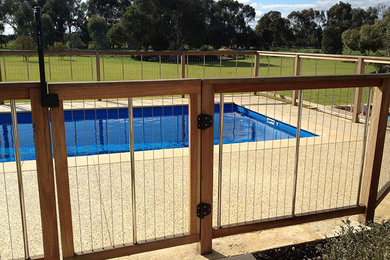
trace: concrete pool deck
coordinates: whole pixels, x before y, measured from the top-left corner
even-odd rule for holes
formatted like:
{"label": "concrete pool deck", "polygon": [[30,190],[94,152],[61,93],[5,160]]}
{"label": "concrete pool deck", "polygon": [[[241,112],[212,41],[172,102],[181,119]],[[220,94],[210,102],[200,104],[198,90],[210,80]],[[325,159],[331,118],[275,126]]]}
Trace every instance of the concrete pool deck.
{"label": "concrete pool deck", "polygon": [[[305,107],[302,112],[302,129],[315,133],[317,137],[301,138],[297,193],[297,213],[355,205],[360,174],[364,124],[355,124],[341,116],[348,116],[347,112],[324,107],[331,115]],[[296,139],[223,145],[222,224],[230,224],[287,215],[291,215],[291,205],[296,147]],[[132,235],[131,225],[130,160],[128,153],[74,157],[68,158],[75,247],[77,251],[130,242]],[[152,240],[156,237],[185,233],[188,228],[188,148],[136,152],[137,222],[139,240]],[[215,259],[227,256],[247,253],[320,238],[322,234],[331,234],[340,224],[339,220],[329,220],[302,225],[258,232],[213,240],[215,254],[209,257]],[[19,204],[17,194],[16,167],[14,162],[1,164],[0,177],[0,230],[6,230],[5,235],[0,238],[0,248],[7,248],[0,254],[7,259],[9,242],[7,206],[10,212],[11,226],[13,232],[13,247],[19,256],[23,251],[20,228]],[[22,164],[28,220],[28,230],[32,255],[41,254],[40,218],[35,166],[35,161],[24,161]],[[296,125],[298,108],[282,102],[262,96],[236,96],[225,96],[225,102],[232,102],[291,125]],[[128,257],[131,259],[173,259],[202,259],[197,253],[195,244]],[[121,107],[127,106],[127,100],[95,101],[64,103],[66,109]],[[380,186],[390,179],[390,138],[386,138],[384,158]],[[182,104],[188,101],[178,98],[161,98],[157,100],[143,100],[143,106]],[[217,198],[218,146],[214,146],[214,193]],[[378,208],[377,216],[390,217],[386,211],[390,208],[389,195]],[[29,104],[18,103],[18,110],[29,111]],[[0,111],[9,111],[9,105],[0,106]],[[7,186],[8,206],[5,200],[5,178]],[[142,105],[140,100],[134,100],[134,106]],[[214,225],[216,225],[216,207],[214,207]]]}

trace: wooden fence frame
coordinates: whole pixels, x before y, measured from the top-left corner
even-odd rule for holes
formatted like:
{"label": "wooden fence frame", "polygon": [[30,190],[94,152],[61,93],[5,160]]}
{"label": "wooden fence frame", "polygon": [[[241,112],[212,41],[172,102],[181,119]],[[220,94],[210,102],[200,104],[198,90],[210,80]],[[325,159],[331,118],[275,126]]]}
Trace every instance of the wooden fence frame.
{"label": "wooden fence frame", "polygon": [[[51,108],[53,139],[57,187],[57,192],[62,196],[57,196],[58,202],[61,239],[57,227],[56,196],[54,186],[54,177],[49,120],[49,109],[40,106],[39,82],[0,83],[1,98],[5,100],[14,99],[31,99],[32,109],[38,182],[45,259],[59,259],[59,245],[61,241],[62,253],[65,259],[102,259],[127,255],[191,243],[200,242],[200,253],[205,254],[211,252],[213,238],[254,231],[298,224],[338,217],[359,214],[362,222],[372,221],[378,201],[377,194],[384,144],[390,93],[390,74],[378,74],[375,75],[325,76],[305,76],[260,78],[214,79],[205,80],[193,79],[146,81],[57,83],[49,84],[50,93],[59,95],[60,103],[59,108]],[[214,97],[215,93],[255,92],[275,90],[291,90],[326,89],[330,87],[335,88],[358,88],[371,86],[375,88],[371,128],[368,139],[365,160],[364,176],[362,184],[360,204],[346,208],[336,208],[321,212],[315,212],[299,215],[293,215],[275,219],[268,219],[256,222],[244,223],[212,229],[212,214],[200,219],[196,217],[196,205],[203,203],[213,204],[213,142],[214,126],[202,131],[197,128],[197,115],[201,113],[213,115],[214,111]],[[151,242],[117,246],[78,254],[74,253],[70,199],[63,111],[63,100],[142,97],[159,95],[189,95],[190,127],[190,194],[189,233],[181,237],[166,238]]]}

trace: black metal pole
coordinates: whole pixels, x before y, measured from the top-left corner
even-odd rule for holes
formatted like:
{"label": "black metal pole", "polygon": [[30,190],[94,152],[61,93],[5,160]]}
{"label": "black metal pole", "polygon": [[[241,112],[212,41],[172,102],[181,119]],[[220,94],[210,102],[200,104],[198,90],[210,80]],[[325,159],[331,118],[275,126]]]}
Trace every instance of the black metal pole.
{"label": "black metal pole", "polygon": [[59,102],[58,100],[58,96],[53,94],[49,94],[48,88],[45,76],[44,54],[43,49],[42,25],[41,12],[41,8],[38,6],[34,8],[34,12],[36,24],[37,41],[37,45],[39,62],[40,80],[41,84],[41,106],[44,107],[58,107]]}
{"label": "black metal pole", "polygon": [[41,105],[46,107],[47,105],[47,93],[48,95],[47,87],[47,83],[45,77],[44,57],[43,48],[42,29],[41,8],[39,7],[35,7],[34,10],[35,17],[36,23],[37,43],[39,63],[40,78],[41,84]]}

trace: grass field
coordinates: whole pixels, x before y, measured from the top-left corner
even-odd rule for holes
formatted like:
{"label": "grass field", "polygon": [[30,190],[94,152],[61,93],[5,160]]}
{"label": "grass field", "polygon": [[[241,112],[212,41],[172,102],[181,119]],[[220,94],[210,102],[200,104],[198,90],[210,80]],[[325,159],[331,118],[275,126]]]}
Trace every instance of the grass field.
{"label": "grass field", "polygon": [[[161,56],[161,63],[158,57],[153,57],[146,61],[140,61],[140,57],[122,56],[100,56],[100,72],[102,81],[132,80],[176,79],[181,77],[181,67],[179,57],[175,56]],[[218,56],[196,56],[191,56],[186,62],[186,78],[217,78],[250,77],[254,76],[254,56],[225,57],[221,61]],[[48,82],[93,81],[97,81],[96,64],[96,56],[67,56],[63,57],[52,56],[45,58],[46,76]],[[0,65],[3,81],[11,82],[20,81],[39,81],[38,56],[30,56],[26,58],[22,56],[1,56]],[[348,62],[308,59],[302,59],[300,75],[332,75],[355,74],[356,68],[356,62]],[[260,56],[259,77],[286,76],[293,76],[294,58],[269,57]],[[304,100],[326,105],[333,103],[341,105],[350,104],[353,97],[352,90],[344,89],[337,94],[324,90],[314,92],[305,90]],[[372,66],[366,66],[366,73],[370,73],[376,69]],[[291,96],[291,92],[285,91],[280,95]]]}

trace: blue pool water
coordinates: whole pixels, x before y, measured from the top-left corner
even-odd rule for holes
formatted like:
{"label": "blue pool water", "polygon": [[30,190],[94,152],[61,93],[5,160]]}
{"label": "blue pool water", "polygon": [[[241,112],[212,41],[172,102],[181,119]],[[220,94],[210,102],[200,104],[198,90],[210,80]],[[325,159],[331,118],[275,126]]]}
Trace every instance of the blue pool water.
{"label": "blue pool water", "polygon": [[[112,109],[82,110],[65,111],[65,124],[68,156],[78,156],[124,152],[129,151],[128,114],[128,108]],[[162,107],[154,107],[134,108],[134,129],[135,151],[172,148],[188,147],[188,106],[166,106]],[[232,103],[225,103],[223,144],[296,138],[296,127],[278,121]],[[35,151],[33,137],[32,121],[30,112],[20,112],[17,116],[20,139],[20,148],[22,160],[30,160],[35,159]],[[13,161],[14,155],[12,126],[10,114],[0,114],[0,162]],[[215,105],[214,128],[214,144],[219,144],[219,105]],[[301,137],[310,137],[315,135],[301,129]]]}

